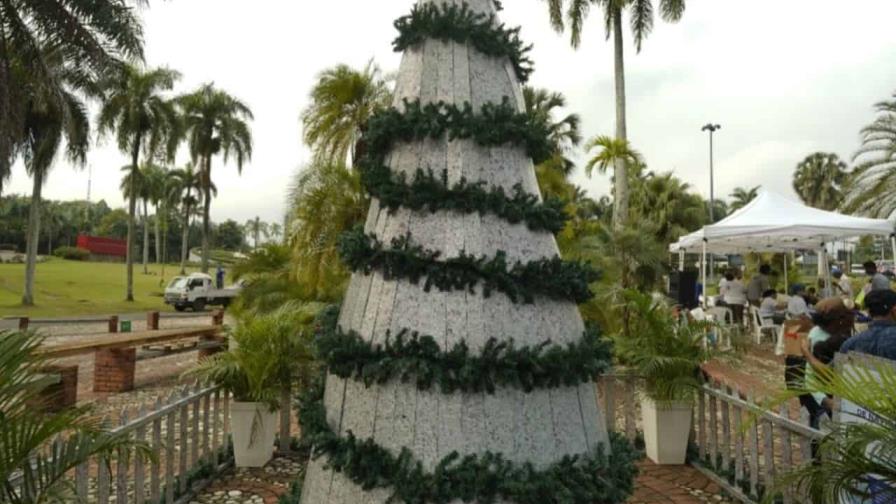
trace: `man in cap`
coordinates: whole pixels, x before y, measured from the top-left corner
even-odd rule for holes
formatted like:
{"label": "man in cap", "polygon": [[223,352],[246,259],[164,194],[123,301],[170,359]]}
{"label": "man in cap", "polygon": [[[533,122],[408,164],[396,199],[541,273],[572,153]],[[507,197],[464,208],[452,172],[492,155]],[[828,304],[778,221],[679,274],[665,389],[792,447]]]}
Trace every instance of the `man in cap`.
{"label": "man in cap", "polygon": [[844,353],[854,351],[892,360],[896,360],[896,292],[888,289],[884,290],[873,290],[867,294],[864,301],[865,305],[873,319],[866,331],[847,340],[839,350]]}

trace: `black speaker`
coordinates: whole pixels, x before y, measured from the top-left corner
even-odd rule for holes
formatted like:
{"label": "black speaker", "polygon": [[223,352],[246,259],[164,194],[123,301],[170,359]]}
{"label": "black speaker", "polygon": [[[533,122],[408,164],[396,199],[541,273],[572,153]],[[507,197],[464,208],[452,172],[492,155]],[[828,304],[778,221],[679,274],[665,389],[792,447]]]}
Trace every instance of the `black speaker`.
{"label": "black speaker", "polygon": [[697,270],[686,270],[684,271],[672,271],[669,277],[669,296],[679,304],[689,309],[695,308],[699,305],[699,301],[697,297]]}

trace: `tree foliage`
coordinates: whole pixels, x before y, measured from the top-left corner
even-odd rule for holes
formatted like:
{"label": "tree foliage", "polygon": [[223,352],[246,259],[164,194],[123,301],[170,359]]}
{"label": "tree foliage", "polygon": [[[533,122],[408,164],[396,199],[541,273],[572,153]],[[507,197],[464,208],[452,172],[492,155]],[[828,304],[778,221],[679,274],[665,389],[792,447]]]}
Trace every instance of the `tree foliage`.
{"label": "tree foliage", "polygon": [[873,122],[861,130],[862,146],[854,155],[855,168],[851,176],[844,209],[850,212],[858,212],[872,217],[889,218],[896,209],[896,193],[892,189],[896,183],[896,93],[894,93],[891,100],[879,102],[875,106],[878,115]]}
{"label": "tree foliage", "polygon": [[808,156],[797,165],[793,180],[793,188],[803,202],[810,206],[825,210],[837,210],[843,201],[843,190],[848,178],[848,167],[836,154],[816,152]]}
{"label": "tree foliage", "polygon": [[315,164],[332,165],[343,165],[357,162],[365,153],[363,134],[371,117],[377,112],[389,106],[392,100],[391,92],[378,67],[371,60],[362,70],[356,70],[344,64],[322,71],[310,94],[310,105],[302,113],[301,118],[304,130],[304,140],[312,149],[315,155]]}

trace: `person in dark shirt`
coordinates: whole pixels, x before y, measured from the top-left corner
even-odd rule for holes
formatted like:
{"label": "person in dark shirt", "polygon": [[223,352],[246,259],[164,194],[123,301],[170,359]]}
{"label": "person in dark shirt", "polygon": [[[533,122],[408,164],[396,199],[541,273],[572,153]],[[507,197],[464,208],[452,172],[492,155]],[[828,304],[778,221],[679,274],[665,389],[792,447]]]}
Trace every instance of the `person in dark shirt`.
{"label": "person in dark shirt", "polygon": [[216,270],[216,288],[221,290],[224,286],[224,281],[225,273],[223,268],[221,264],[219,263]]}
{"label": "person in dark shirt", "polygon": [[840,349],[841,353],[858,352],[892,360],[896,360],[896,292],[888,289],[873,290],[867,294],[864,301],[865,305],[873,319],[867,330],[847,340]]}

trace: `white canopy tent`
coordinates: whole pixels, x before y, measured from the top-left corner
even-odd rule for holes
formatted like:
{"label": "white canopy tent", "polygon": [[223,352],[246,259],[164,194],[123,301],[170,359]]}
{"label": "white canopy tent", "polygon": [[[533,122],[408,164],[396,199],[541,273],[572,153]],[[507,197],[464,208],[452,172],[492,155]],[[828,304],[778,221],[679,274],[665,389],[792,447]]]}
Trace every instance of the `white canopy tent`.
{"label": "white canopy tent", "polygon": [[[811,250],[824,251],[826,244],[865,235],[889,236],[896,257],[896,239],[894,235],[894,224],[887,220],[855,217],[813,208],[791,200],[773,192],[762,189],[754,200],[721,221],[685,236],[670,246],[670,251],[679,253],[682,260],[685,253],[698,253],[702,254],[703,285],[706,286],[706,253],[789,252],[799,250]],[[827,256],[823,252],[820,257]]]}

